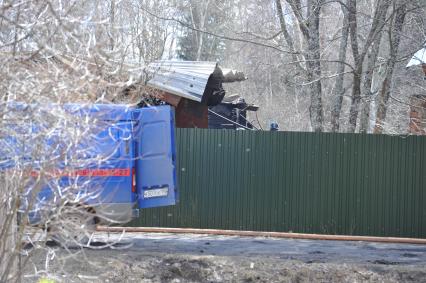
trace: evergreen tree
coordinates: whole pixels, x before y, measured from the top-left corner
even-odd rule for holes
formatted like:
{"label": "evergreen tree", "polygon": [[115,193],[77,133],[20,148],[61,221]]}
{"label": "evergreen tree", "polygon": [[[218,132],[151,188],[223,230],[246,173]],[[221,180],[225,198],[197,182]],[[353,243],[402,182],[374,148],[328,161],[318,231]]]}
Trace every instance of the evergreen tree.
{"label": "evergreen tree", "polygon": [[183,21],[187,24],[178,38],[178,57],[181,59],[194,61],[198,60],[203,61],[219,61],[223,59],[225,54],[226,45],[222,39],[203,32],[201,31],[206,31],[218,34],[223,34],[225,25],[230,18],[232,11],[230,2],[221,0],[209,1],[189,0],[180,7],[183,17]]}

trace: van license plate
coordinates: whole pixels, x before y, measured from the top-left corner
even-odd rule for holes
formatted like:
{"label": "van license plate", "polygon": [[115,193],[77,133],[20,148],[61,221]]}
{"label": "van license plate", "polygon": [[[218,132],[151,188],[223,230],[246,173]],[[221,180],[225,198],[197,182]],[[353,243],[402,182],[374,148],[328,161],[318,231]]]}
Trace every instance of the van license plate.
{"label": "van license plate", "polygon": [[161,188],[157,189],[145,190],[143,194],[145,199],[149,198],[160,197],[166,197],[168,194],[168,188]]}

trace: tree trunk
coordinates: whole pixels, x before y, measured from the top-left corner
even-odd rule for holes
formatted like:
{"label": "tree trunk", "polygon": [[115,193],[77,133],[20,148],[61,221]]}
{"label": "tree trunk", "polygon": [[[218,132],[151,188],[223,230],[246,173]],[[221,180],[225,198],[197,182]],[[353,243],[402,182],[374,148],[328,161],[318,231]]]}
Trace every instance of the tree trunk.
{"label": "tree trunk", "polygon": [[370,121],[370,112],[371,100],[373,96],[372,90],[373,86],[372,85],[374,73],[380,46],[381,36],[377,36],[370,49],[367,56],[368,63],[367,64],[367,69],[364,75],[363,82],[363,86],[361,92],[363,98],[361,115],[360,120],[360,132],[364,133],[368,132]]}
{"label": "tree trunk", "polygon": [[299,62],[299,58],[297,57],[296,52],[294,45],[294,40],[288,31],[286,22],[285,21],[284,15],[282,7],[281,2],[280,0],[276,0],[277,13],[280,21],[280,25],[281,31],[282,32],[286,43],[289,49],[292,53],[291,55],[293,61],[296,66],[302,73],[306,74],[306,70],[303,68]]}
{"label": "tree trunk", "polygon": [[[363,99],[361,115],[360,122],[360,132],[364,133],[368,132],[370,123],[370,115],[371,103],[373,94],[373,79],[378,55],[380,48],[381,40],[382,36],[382,32],[379,32],[373,41],[371,46],[368,50],[367,61],[367,69],[364,75],[362,88],[361,93]],[[385,21],[386,13],[381,13],[379,20],[381,21]],[[388,4],[381,7],[381,9],[385,9],[387,10],[390,4]]]}
{"label": "tree trunk", "polygon": [[115,21],[115,0],[111,0],[110,5],[110,28],[109,33],[110,45],[110,49],[113,50],[114,50],[115,42],[114,43],[115,37],[115,33],[114,29]]}
{"label": "tree trunk", "polygon": [[334,94],[334,103],[332,111],[332,117],[331,121],[332,125],[332,132],[339,132],[340,123],[339,122],[343,99],[343,95],[345,91],[343,88],[344,76],[345,64],[346,58],[347,44],[349,32],[349,27],[348,12],[345,6],[342,5],[341,8],[344,16],[342,26],[341,39],[340,43],[338,61],[339,61],[338,66],[337,72],[338,76],[336,79]]}
{"label": "tree trunk", "polygon": [[320,13],[322,1],[316,1],[312,0],[308,2],[308,9],[311,11],[308,13],[309,25],[309,32],[307,56],[308,80],[311,83],[310,88],[311,97],[310,112],[311,126],[315,132],[321,132],[323,129],[323,117],[322,94],[321,74],[320,53],[320,36],[319,31]]}
{"label": "tree trunk", "polygon": [[[210,0],[208,0],[204,2],[204,7],[203,7],[197,5],[201,5],[201,3],[197,3],[194,10],[196,10],[197,14],[197,17],[192,17],[193,21],[195,18],[199,20],[199,24],[195,23],[193,24],[201,30],[204,30],[208,11],[210,2]],[[202,50],[204,37],[204,33],[198,32],[197,30],[197,44],[196,61],[200,61],[202,58]]]}
{"label": "tree trunk", "polygon": [[11,195],[9,182],[5,179],[9,176],[3,172],[0,175],[1,186],[0,184],[0,220],[0,282],[9,282],[13,276],[13,281],[17,280],[16,276],[18,275],[18,265],[16,250],[15,251],[17,230],[16,223],[16,216],[14,206],[13,208],[14,199],[10,200]]}
{"label": "tree trunk", "polygon": [[396,9],[395,17],[393,22],[393,26],[389,34],[390,38],[390,53],[387,71],[385,79],[382,84],[382,88],[380,92],[379,98],[379,102],[376,117],[376,122],[374,130],[374,134],[375,133],[379,134],[383,132],[383,124],[386,118],[387,106],[390,94],[393,77],[394,69],[396,62],[398,50],[404,23],[407,10],[407,4],[402,0],[400,1],[401,5]]}
{"label": "tree trunk", "polygon": [[349,14],[349,22],[351,42],[351,47],[354,60],[355,68],[353,72],[352,98],[351,109],[350,107],[349,125],[348,132],[355,132],[358,112],[358,107],[360,96],[360,89],[362,66],[362,59],[360,58],[357,37],[357,21],[356,17],[357,15],[357,11],[356,0],[349,0],[348,4]]}
{"label": "tree trunk", "polygon": [[350,110],[349,125],[348,132],[353,133],[354,133],[356,129],[359,107],[361,96],[360,97],[361,90],[360,85],[361,87],[361,78],[362,68],[358,68],[354,71],[353,76],[352,97],[351,107]]}
{"label": "tree trunk", "polygon": [[[306,77],[310,95],[310,105],[309,109],[311,126],[315,132],[321,132],[323,129],[323,114],[322,95],[321,72],[321,66],[320,61],[321,57],[320,46],[320,34],[319,28],[321,7],[323,4],[323,0],[309,0],[307,4],[307,10],[306,19],[302,16],[303,9],[300,0],[287,0],[297,20],[297,23],[301,33],[307,45],[305,52],[306,64],[306,70],[303,69],[299,63],[298,67],[302,69],[304,74]],[[277,11],[280,21],[281,28],[288,46],[292,50],[294,47],[294,39],[291,39],[286,27],[281,5],[280,1],[276,0]],[[293,53],[293,60],[297,58]]]}
{"label": "tree trunk", "polygon": [[351,45],[355,64],[355,68],[353,72],[352,102],[351,104],[349,120],[349,125],[348,132],[355,132],[359,109],[359,105],[361,98],[361,77],[363,70],[363,65],[364,59],[370,47],[382,31],[386,22],[385,20],[388,8],[392,0],[378,0],[371,27],[361,53],[359,52],[359,48],[357,40],[357,13],[356,0],[350,0],[348,4],[349,14],[349,21],[351,40]]}
{"label": "tree trunk", "polygon": [[[17,51],[18,51],[18,32],[19,28],[18,30],[17,24],[14,28],[14,34],[13,51],[12,49],[13,56],[15,56]],[[16,16],[15,19],[16,23],[19,23],[20,19],[21,5],[18,5],[17,10]]]}

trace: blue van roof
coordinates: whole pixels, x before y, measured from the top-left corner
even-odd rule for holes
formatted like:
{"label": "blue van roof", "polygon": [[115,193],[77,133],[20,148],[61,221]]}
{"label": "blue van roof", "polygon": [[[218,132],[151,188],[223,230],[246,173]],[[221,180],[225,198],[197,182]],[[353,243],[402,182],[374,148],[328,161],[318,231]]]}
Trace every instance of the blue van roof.
{"label": "blue van roof", "polygon": [[129,105],[107,104],[76,104],[65,104],[64,109],[74,115],[91,116],[95,117],[99,119],[108,120],[132,120],[133,114],[137,108]]}
{"label": "blue van roof", "polygon": [[[138,109],[133,106],[129,105],[111,104],[88,104],[68,103],[61,106],[64,110],[73,115],[78,116],[86,116],[93,117],[98,119],[107,120],[131,120],[135,119],[135,112],[139,112]],[[43,111],[50,111],[53,106],[57,106],[57,104],[43,105],[32,104],[28,104],[20,102],[11,101],[6,104],[6,107],[11,110],[14,111],[36,110],[38,108]]]}

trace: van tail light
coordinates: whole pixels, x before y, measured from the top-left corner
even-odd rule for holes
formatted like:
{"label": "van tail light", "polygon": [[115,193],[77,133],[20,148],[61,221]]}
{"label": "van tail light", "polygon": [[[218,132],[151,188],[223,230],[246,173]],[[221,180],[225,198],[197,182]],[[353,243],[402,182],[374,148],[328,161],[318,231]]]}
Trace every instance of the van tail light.
{"label": "van tail light", "polygon": [[136,175],[135,168],[132,168],[132,192],[135,193],[136,193]]}

